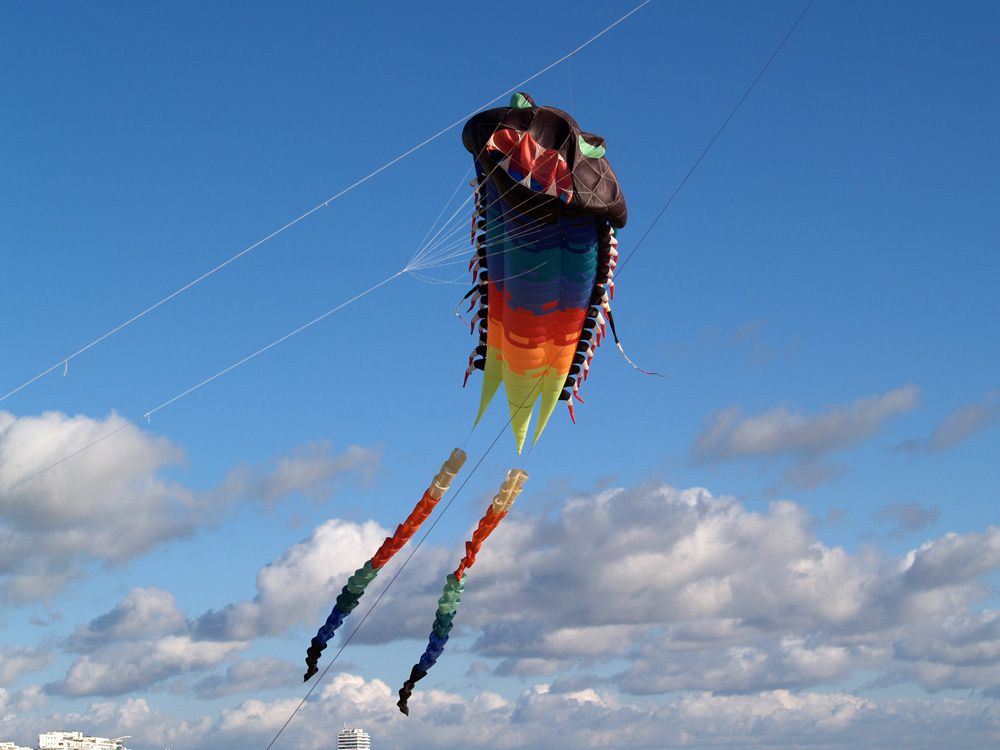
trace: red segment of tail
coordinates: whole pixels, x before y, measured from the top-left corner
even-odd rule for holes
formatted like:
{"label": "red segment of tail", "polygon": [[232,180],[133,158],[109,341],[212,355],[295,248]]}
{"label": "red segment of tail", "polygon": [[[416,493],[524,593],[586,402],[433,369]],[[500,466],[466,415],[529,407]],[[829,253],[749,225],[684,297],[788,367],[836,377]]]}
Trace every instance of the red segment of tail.
{"label": "red segment of tail", "polygon": [[412,537],[433,510],[439,500],[431,495],[428,489],[403,523],[398,526],[396,532],[390,537],[386,538],[372,559],[372,566],[376,569],[383,567]]}
{"label": "red segment of tail", "polygon": [[480,521],[473,535],[472,540],[466,542],[466,554],[461,561],[454,574],[459,581],[466,570],[475,563],[477,554],[485,540],[493,531],[505,516],[507,512],[497,513],[491,506]]}

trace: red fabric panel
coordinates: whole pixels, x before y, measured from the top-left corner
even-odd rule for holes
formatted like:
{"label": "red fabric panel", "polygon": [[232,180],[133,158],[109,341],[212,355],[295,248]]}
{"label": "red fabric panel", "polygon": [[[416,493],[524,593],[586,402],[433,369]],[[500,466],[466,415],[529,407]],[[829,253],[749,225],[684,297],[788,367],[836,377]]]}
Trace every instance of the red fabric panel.
{"label": "red fabric panel", "polygon": [[433,510],[439,500],[430,495],[429,487],[405,521],[400,525],[392,536],[386,538],[371,561],[374,568],[379,569],[385,565],[406,543],[416,532]]}

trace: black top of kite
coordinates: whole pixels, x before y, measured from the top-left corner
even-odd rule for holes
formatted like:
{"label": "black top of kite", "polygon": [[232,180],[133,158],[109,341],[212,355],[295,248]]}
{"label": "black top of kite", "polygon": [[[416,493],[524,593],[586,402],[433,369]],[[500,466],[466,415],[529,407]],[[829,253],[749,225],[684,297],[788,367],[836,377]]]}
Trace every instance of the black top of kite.
{"label": "black top of kite", "polygon": [[627,219],[626,202],[613,169],[605,156],[605,143],[603,137],[582,131],[571,115],[556,108],[537,106],[529,95],[519,92],[512,97],[510,106],[487,110],[472,117],[464,126],[462,137],[464,146],[481,164],[483,173],[494,179],[508,200],[533,211],[551,211],[588,213],[604,218],[614,227],[623,227]]}

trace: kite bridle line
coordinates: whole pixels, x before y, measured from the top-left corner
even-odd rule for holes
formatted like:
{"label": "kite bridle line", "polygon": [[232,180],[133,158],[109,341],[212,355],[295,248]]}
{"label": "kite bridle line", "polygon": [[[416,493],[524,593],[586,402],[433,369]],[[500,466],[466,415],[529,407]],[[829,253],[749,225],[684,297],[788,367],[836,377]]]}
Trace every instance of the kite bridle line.
{"label": "kite bridle line", "polygon": [[[179,393],[144,412],[141,417],[149,422],[153,414],[173,404],[226,374],[322,321],[406,273],[408,269],[404,267],[386,278],[275,340]],[[96,446],[127,428],[130,423],[125,423],[55,461],[15,481],[0,491],[0,496],[7,494],[70,459]]]}
{"label": "kite bridle line", "polygon": [[[471,200],[471,196],[464,200],[429,241],[425,241],[413,256],[405,268],[409,271],[446,265],[454,259],[464,258],[467,254],[466,248],[467,244],[464,240],[456,241],[450,239],[463,229],[460,224],[452,227],[443,238],[437,239],[447,227],[454,222],[466,204]],[[487,247],[497,244],[504,244],[512,239],[532,233],[536,228],[549,222],[549,217],[532,214],[531,219],[518,226],[514,232],[505,233],[503,239],[481,245]],[[524,200],[501,211],[496,219],[503,222],[509,217],[516,215],[521,207],[537,199],[537,195],[529,193]],[[494,166],[470,184],[475,185],[492,177],[501,167],[498,159]],[[503,207],[502,201],[521,184],[514,181],[506,190],[499,194],[498,200]],[[485,143],[473,157],[473,163],[480,165],[489,143]],[[438,220],[460,189],[461,183],[448,200],[438,217]],[[556,150],[561,150],[569,141],[572,133],[568,133]],[[478,212],[473,212],[473,245]],[[469,173],[468,168],[462,179]]]}

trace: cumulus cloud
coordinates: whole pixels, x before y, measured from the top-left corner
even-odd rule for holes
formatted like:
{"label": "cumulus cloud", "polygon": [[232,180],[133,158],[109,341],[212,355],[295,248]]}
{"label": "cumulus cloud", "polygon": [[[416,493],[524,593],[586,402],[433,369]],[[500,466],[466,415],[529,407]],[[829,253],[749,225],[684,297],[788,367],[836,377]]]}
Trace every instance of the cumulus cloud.
{"label": "cumulus cloud", "polygon": [[44,708],[47,704],[44,694],[39,686],[33,685],[19,691],[11,692],[4,688],[0,687],[0,732],[14,723],[18,716],[29,716],[31,712],[37,711]]}
{"label": "cumulus cloud", "polygon": [[387,535],[387,531],[373,521],[361,524],[333,519],[315,529],[309,538],[289,548],[286,552],[259,571],[256,582],[257,594],[253,600],[229,604],[220,610],[207,612],[195,620],[195,631],[202,637],[209,638],[246,640],[269,634],[279,634],[294,624],[323,622],[330,605],[349,575],[367,559]]}
{"label": "cumulus cloud", "polygon": [[2,646],[0,650],[0,685],[10,685],[17,681],[22,674],[35,672],[45,668],[52,662],[52,656],[48,650],[39,648]]}
{"label": "cumulus cloud", "polygon": [[704,490],[656,486],[633,490],[616,490],[570,500],[556,517],[512,516],[495,534],[478,564],[457,626],[477,636],[472,649],[477,655],[499,660],[498,673],[519,675],[562,674],[600,664],[627,664],[612,680],[622,690],[641,694],[700,689],[728,693],[836,684],[859,670],[893,672],[901,645],[924,638],[926,623],[942,623],[960,613],[969,613],[990,593],[983,576],[1000,568],[1000,529],[992,527],[981,533],[949,534],[927,542],[900,558],[885,558],[868,549],[854,554],[818,541],[810,515],[793,502],[775,502],[764,512],[751,512],[733,499],[715,497]]}
{"label": "cumulus cloud", "polygon": [[79,576],[88,563],[122,564],[162,544],[191,535],[237,500],[250,499],[270,503],[291,492],[314,493],[328,491],[339,475],[367,475],[377,462],[377,453],[355,446],[336,456],[325,443],[307,446],[264,467],[236,468],[216,490],[198,493],[164,477],[164,472],[184,459],[182,450],[165,438],[151,434],[113,413],[102,419],[48,412],[38,416],[16,417],[0,410],[0,594],[9,604],[49,598]]}
{"label": "cumulus cloud", "polygon": [[[191,492],[159,476],[161,470],[180,461],[183,453],[166,439],[149,435],[115,414],[101,420],[50,412],[37,417],[17,417],[0,411],[0,569],[0,590],[6,600],[16,602],[49,597],[78,575],[85,561],[120,562],[135,557],[166,541],[189,535],[198,525],[190,512],[195,499]],[[113,432],[112,436],[88,449],[86,460],[72,459],[56,462]]]}
{"label": "cumulus cloud", "polygon": [[964,534],[948,533],[938,539],[926,542],[916,550],[910,552],[906,557],[904,579],[914,590],[925,591],[965,585],[1000,566],[1000,527],[990,526],[984,532]]}
{"label": "cumulus cloud", "polygon": [[202,680],[194,686],[195,695],[201,698],[215,698],[227,695],[242,693],[255,693],[274,688],[286,688],[300,680],[302,669],[298,664],[287,660],[265,656],[252,659],[240,661],[228,667],[223,675],[213,675]]}
{"label": "cumulus cloud", "polygon": [[[700,749],[727,747],[792,748],[807,746],[846,747],[869,750],[896,745],[924,750],[955,746],[974,750],[994,748],[1000,717],[997,705],[967,699],[944,702],[918,701],[878,701],[842,691],[822,692],[772,690],[743,695],[719,695],[709,692],[693,693],[657,703],[631,704],[602,689],[588,688],[560,691],[546,684],[533,685],[510,700],[490,691],[465,696],[438,689],[427,689],[414,694],[410,717],[402,717],[395,708],[395,689],[380,680],[339,673],[320,689],[316,698],[304,704],[282,735],[281,743],[306,750],[326,749],[345,719],[370,731],[375,746],[389,750],[417,747],[440,750],[473,745],[484,750],[547,747],[609,748],[626,743],[637,750],[682,747]],[[134,699],[119,703],[95,703],[82,712],[45,717],[50,725],[80,726],[86,731],[133,735],[132,745],[152,747],[182,746],[197,750],[223,747],[264,746],[273,738],[299,703],[297,697],[268,701],[253,699],[222,710],[218,715],[182,720],[154,708],[146,699]],[[37,724],[16,720],[9,735],[26,739]]]}
{"label": "cumulus cloud", "polygon": [[[870,548],[854,554],[818,540],[814,521],[802,506],[786,501],[772,503],[766,511],[753,512],[731,498],[714,496],[704,489],[677,490],[663,484],[570,498],[557,514],[534,516],[516,512],[502,524],[480,555],[455,632],[473,636],[473,654],[493,660],[495,673],[525,677],[565,675],[597,665],[626,664],[611,680],[625,692],[651,694],[685,689],[735,693],[836,684],[859,670],[893,674],[908,638],[926,638],[922,627],[971,610],[988,592],[983,576],[1000,567],[1000,529],[933,539],[899,558],[884,558]],[[283,633],[296,625],[316,626],[349,574],[374,550],[387,532],[377,525],[330,520],[258,572],[256,597],[196,617],[191,629],[201,639],[242,640]],[[459,551],[427,546],[407,575],[404,589],[393,589],[355,640],[372,644],[425,636],[431,614],[427,606]],[[213,678],[201,690],[215,690],[221,678]]]}
{"label": "cumulus cloud", "polygon": [[1000,689],[1000,612],[988,610],[976,613],[961,613],[942,622],[928,623],[894,646],[895,667],[883,677],[882,683],[916,682],[932,692],[947,689],[979,689],[992,696]]}
{"label": "cumulus cloud", "polygon": [[243,642],[196,641],[190,635],[165,636],[140,642],[117,644],[99,649],[78,659],[72,664],[63,680],[46,685],[46,690],[51,693],[75,697],[96,695],[115,696],[147,688],[151,685],[180,674],[215,667],[248,646]]}
{"label": "cumulus cloud", "polygon": [[172,677],[215,667],[234,656],[249,645],[246,641],[209,641],[197,639],[190,631],[189,625],[169,592],[154,588],[132,590],[114,609],[79,628],[66,642],[67,649],[83,653],[72,663],[63,679],[46,685],[46,692],[74,697],[100,695],[109,696],[121,695],[145,688]]}
{"label": "cumulus cloud", "polygon": [[175,635],[185,632],[187,625],[184,615],[177,607],[173,596],[170,592],[151,587],[132,590],[110,611],[92,620],[89,624],[77,628],[69,641],[70,650],[87,651],[113,642],[125,640],[141,640],[152,635]]}
{"label": "cumulus cloud", "polygon": [[[481,666],[461,679],[467,691],[493,680],[481,667],[530,681],[546,677],[515,699],[486,692],[464,696],[434,687],[455,680],[444,671],[421,684],[408,722],[395,712],[395,685],[340,672],[330,676],[289,729],[286,741],[301,748],[321,747],[346,715],[377,728],[380,747],[455,747],[467,742],[473,726],[479,747],[506,748],[538,745],[600,747],[613,741],[609,727],[626,727],[634,747],[745,745],[747,736],[762,747],[800,746],[835,735],[841,743],[873,748],[888,737],[917,746],[985,747],[998,717],[988,698],[999,693],[1000,635],[996,611],[980,607],[989,593],[987,576],[1000,567],[1000,528],[933,538],[899,557],[882,556],[870,547],[854,553],[822,542],[806,509],[786,500],[757,512],[700,488],[682,490],[656,484],[573,496],[553,513],[513,512],[485,546],[469,583],[450,654],[469,651]],[[133,590],[109,611],[78,627],[64,645],[77,656],[64,679],[46,688],[64,696],[119,695],[165,683],[207,699],[263,691],[297,680],[297,664],[268,655],[236,661],[254,639],[320,621],[337,590],[387,533],[376,524],[330,520],[259,571],[255,598],[187,619],[168,592],[152,588]],[[142,701],[94,704],[91,709],[120,728],[101,727],[103,733],[135,734],[151,745],[183,744],[194,749],[269,742],[299,699],[264,700],[258,695],[213,716],[174,722]],[[390,595],[371,624],[368,643],[426,635],[433,595],[459,548],[426,547],[398,597]],[[842,690],[862,673],[881,686],[902,682],[930,690],[965,689],[984,697],[962,702],[881,703]]]}

